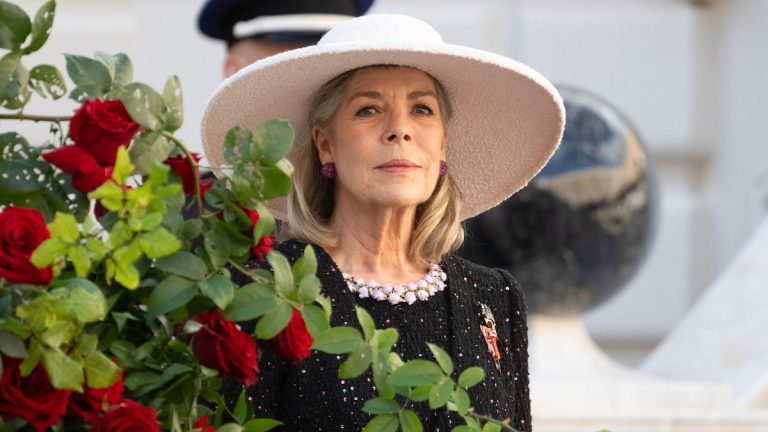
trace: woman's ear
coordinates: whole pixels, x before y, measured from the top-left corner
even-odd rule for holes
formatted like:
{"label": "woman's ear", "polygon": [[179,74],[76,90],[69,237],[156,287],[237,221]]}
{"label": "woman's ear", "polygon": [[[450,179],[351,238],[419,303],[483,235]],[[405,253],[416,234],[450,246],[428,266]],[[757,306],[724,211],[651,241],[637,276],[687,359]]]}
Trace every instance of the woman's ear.
{"label": "woman's ear", "polygon": [[325,131],[324,131],[318,126],[313,126],[312,131],[312,139],[318,153],[319,159],[322,164],[333,162],[333,157],[330,146],[330,141]]}

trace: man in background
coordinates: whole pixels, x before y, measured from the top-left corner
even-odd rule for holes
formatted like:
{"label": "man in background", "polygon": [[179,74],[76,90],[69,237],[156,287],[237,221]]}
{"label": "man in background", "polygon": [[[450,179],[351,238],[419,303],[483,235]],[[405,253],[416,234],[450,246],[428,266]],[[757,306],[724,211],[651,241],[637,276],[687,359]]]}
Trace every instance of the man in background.
{"label": "man in background", "polygon": [[198,20],[200,31],[210,37],[224,41],[227,45],[227,54],[223,67],[223,77],[227,78],[242,68],[258,60],[281,52],[314,44],[332,27],[342,22],[364,14],[372,4],[373,0],[209,0],[201,10]]}

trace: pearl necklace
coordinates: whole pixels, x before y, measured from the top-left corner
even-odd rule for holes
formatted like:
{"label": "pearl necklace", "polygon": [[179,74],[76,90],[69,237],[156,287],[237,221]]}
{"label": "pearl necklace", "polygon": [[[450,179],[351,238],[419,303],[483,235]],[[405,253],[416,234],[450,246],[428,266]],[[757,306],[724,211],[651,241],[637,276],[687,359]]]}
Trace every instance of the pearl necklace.
{"label": "pearl necklace", "polygon": [[380,285],[374,280],[366,282],[361,278],[356,278],[342,271],[342,276],[350,291],[357,294],[361,298],[372,298],[379,301],[388,300],[392,305],[404,302],[412,304],[417,300],[425,301],[439,291],[443,291],[445,287],[445,282],[448,277],[438,264],[430,264],[428,274],[422,279],[416,282],[404,284],[392,285],[388,284]]}

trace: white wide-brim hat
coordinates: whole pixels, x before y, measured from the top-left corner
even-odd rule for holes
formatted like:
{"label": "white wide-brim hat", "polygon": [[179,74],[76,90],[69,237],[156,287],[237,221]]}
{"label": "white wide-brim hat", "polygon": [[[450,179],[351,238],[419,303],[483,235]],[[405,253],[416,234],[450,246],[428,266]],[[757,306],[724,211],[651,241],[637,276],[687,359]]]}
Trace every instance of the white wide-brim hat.
{"label": "white wide-brim hat", "polygon": [[[316,45],[284,52],[253,63],[224,81],[211,96],[202,121],[203,148],[212,167],[224,165],[223,144],[226,132],[237,124],[253,129],[267,119],[286,118],[295,129],[296,139],[293,148],[287,157],[290,161],[301,146],[309,144],[311,139],[308,115],[312,95],[326,82],[349,70],[372,65],[396,65],[412,67],[428,73],[440,81],[447,90],[454,114],[448,125],[447,158],[449,172],[461,191],[463,199],[461,218],[466,219],[493,207],[525,186],[546,163],[559,144],[563,132],[565,113],[561,97],[549,81],[531,68],[506,57],[485,51],[446,43],[432,27],[417,19],[401,15],[375,14],[349,20],[331,29]],[[269,206],[277,218],[286,219],[286,199],[271,200]]]}

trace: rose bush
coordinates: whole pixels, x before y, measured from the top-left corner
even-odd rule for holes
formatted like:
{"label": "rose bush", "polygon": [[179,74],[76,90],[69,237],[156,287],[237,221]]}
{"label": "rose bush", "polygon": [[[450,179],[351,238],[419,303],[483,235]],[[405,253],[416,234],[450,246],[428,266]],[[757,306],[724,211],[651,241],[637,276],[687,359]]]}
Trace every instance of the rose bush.
{"label": "rose bush", "polygon": [[[234,378],[245,386],[258,385],[258,350],[271,348],[294,365],[303,362],[315,351],[336,355],[349,354],[337,373],[341,379],[353,379],[371,368],[378,395],[362,408],[373,416],[365,431],[418,431],[423,428],[408,404],[428,402],[431,408],[455,410],[468,423],[457,430],[480,431],[511,429],[502,422],[481,417],[471,408],[466,389],[482,380],[483,370],[454,371],[451,359],[438,347],[430,345],[436,361],[405,361],[391,350],[399,338],[396,329],[377,329],[365,310],[357,309],[359,326],[331,327],[331,301],[322,294],[312,247],[293,264],[273,249],[275,222],[264,202],[288,194],[292,167],[284,158],[293,143],[293,130],[285,121],[269,120],[253,131],[236,126],[223,137],[226,165],[215,167],[220,177],[201,180],[199,160],[174,134],[184,121],[179,79],[171,76],[161,92],[133,79],[133,65],[125,54],[65,55],[68,80],[55,66],[43,64],[29,68],[23,63],[46,43],[55,15],[55,0],[44,3],[32,19],[16,4],[0,1],[0,127],[19,121],[51,122],[51,139],[32,141],[13,131],[0,132],[0,430],[113,431],[189,431],[255,432],[270,430],[281,422],[262,418],[246,401],[245,388],[236,407],[227,407],[218,391],[224,378]],[[80,105],[71,116],[32,115],[24,109],[34,94],[55,101],[67,96]],[[244,333],[236,322],[256,322],[253,334]],[[249,283],[236,287],[230,276],[238,271]]]}

